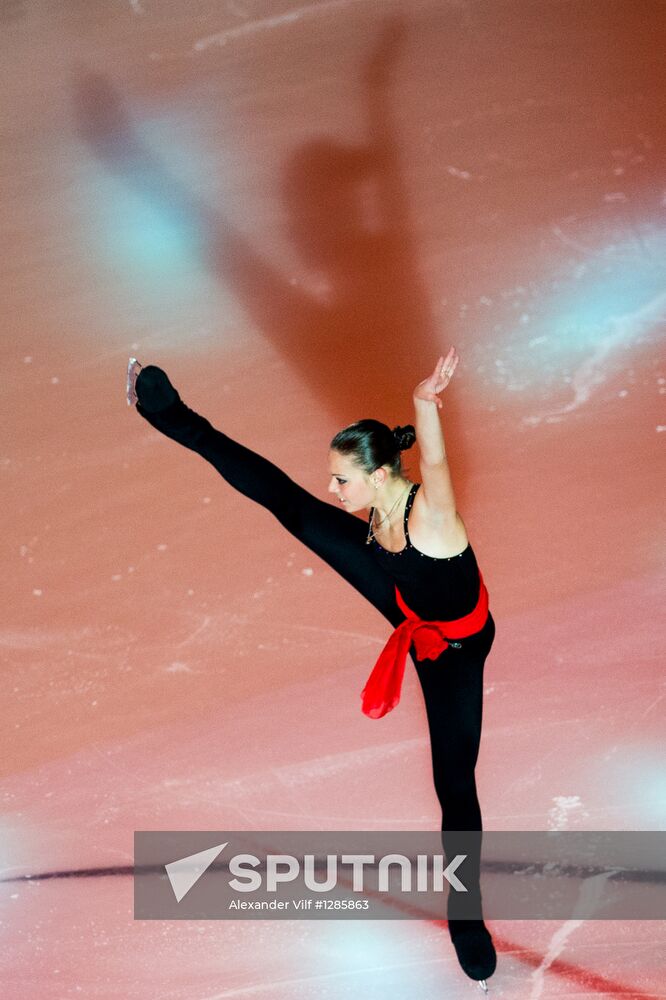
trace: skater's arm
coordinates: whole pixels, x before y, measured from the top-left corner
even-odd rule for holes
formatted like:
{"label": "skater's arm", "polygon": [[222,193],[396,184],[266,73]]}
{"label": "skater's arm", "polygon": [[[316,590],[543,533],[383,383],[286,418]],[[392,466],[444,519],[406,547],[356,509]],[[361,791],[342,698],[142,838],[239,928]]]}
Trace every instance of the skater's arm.
{"label": "skater's arm", "polygon": [[433,373],[416,387],[414,392],[415,424],[416,435],[421,455],[420,466],[423,498],[428,516],[443,524],[456,522],[456,502],[439,411],[442,405],[439,395],[448,383],[459,359],[453,347],[446,358],[440,357]]}

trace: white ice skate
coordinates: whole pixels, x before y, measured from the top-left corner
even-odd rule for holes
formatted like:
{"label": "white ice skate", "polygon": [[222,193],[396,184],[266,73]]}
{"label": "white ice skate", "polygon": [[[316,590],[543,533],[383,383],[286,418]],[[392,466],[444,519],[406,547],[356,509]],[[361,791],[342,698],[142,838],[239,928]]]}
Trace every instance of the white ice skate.
{"label": "white ice skate", "polygon": [[127,400],[128,406],[134,406],[137,402],[137,397],[135,388],[136,382],[139,372],[142,367],[141,363],[134,357],[130,357],[128,362],[126,390]]}

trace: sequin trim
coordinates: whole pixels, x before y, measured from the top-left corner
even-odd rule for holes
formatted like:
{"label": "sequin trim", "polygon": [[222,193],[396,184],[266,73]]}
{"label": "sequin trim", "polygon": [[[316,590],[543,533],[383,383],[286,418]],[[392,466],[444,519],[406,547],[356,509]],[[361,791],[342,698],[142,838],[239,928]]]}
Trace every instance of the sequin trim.
{"label": "sequin trim", "polygon": [[[405,535],[406,543],[404,548],[395,552],[387,549],[380,544],[375,537],[374,532],[372,532],[372,541],[382,553],[392,556],[397,556],[402,555],[410,548],[414,550],[420,557],[436,561],[450,561],[453,559],[462,557],[466,551],[470,548],[470,542],[463,551],[451,557],[435,557],[421,552],[411,543],[407,526],[408,517],[417,490],[420,484],[415,483],[410,491],[404,512],[403,525]],[[371,511],[369,525],[372,521],[373,511]]]}

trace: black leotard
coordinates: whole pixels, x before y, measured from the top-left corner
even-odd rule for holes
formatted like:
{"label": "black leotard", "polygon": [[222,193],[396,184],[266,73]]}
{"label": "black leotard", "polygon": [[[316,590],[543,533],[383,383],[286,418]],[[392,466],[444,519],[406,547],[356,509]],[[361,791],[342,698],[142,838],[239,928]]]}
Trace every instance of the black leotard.
{"label": "black leotard", "polygon": [[383,548],[372,535],[371,546],[377,562],[395,581],[406,604],[423,621],[451,620],[462,617],[473,610],[478,600],[480,579],[476,558],[470,543],[460,554],[450,557],[433,557],[423,554],[413,546],[409,535],[408,518],[420,484],[414,483],[410,489],[404,514],[405,547],[396,553]]}

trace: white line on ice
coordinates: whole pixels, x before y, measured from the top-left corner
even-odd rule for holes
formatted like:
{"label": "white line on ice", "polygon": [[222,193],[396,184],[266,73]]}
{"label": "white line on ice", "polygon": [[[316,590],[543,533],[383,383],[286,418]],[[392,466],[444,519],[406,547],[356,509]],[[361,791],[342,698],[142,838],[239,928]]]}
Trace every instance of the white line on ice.
{"label": "white line on ice", "polygon": [[193,45],[193,52],[201,52],[213,46],[224,46],[228,42],[242,37],[296,22],[304,17],[319,15],[321,12],[349,6],[353,3],[365,2],[365,0],[327,0],[318,4],[310,4],[287,11],[280,15],[254,20],[241,25],[198,40]]}
{"label": "white line on ice", "polygon": [[426,965],[431,965],[447,962],[448,958],[422,959],[393,963],[385,963],[366,967],[340,970],[335,972],[315,974],[291,979],[273,980],[263,983],[258,983],[213,994],[202,998],[202,1000],[226,1000],[233,997],[271,992],[275,991],[276,995],[283,996],[282,989],[287,986],[294,986],[307,983],[321,983],[352,976],[367,976],[372,973],[382,973],[388,971],[416,967],[421,968]]}
{"label": "white line on ice", "polygon": [[640,718],[645,718],[666,696],[663,692],[648,706],[642,714]]}
{"label": "white line on ice", "polygon": [[540,965],[531,975],[532,987],[529,1000],[539,1000],[542,994],[545,978],[545,973],[562,952],[569,937],[583,922],[582,920],[569,920],[555,932]]}
{"label": "white line on ice", "polygon": [[292,624],[290,628],[296,631],[313,632],[317,634],[358,639],[376,645],[384,645],[386,640],[383,638],[375,637],[366,633],[362,633],[341,629],[327,627]]}
{"label": "white line on ice", "polygon": [[603,894],[606,881],[617,872],[612,870],[585,879],[580,887],[578,899],[574,908],[574,913],[579,915],[563,924],[552,937],[545,955],[540,965],[532,974],[532,989],[528,1000],[539,1000],[542,994],[546,971],[561,954],[569,937],[588,919],[598,914],[598,903]]}
{"label": "white line on ice", "polygon": [[570,247],[576,250],[588,258],[598,258],[606,261],[610,258],[613,261],[625,261],[631,263],[636,263],[637,254],[630,255],[619,252],[614,252],[610,253],[607,247],[600,249],[595,249],[584,244],[572,237],[567,235],[557,224],[551,226],[551,231],[556,238],[565,245]]}

